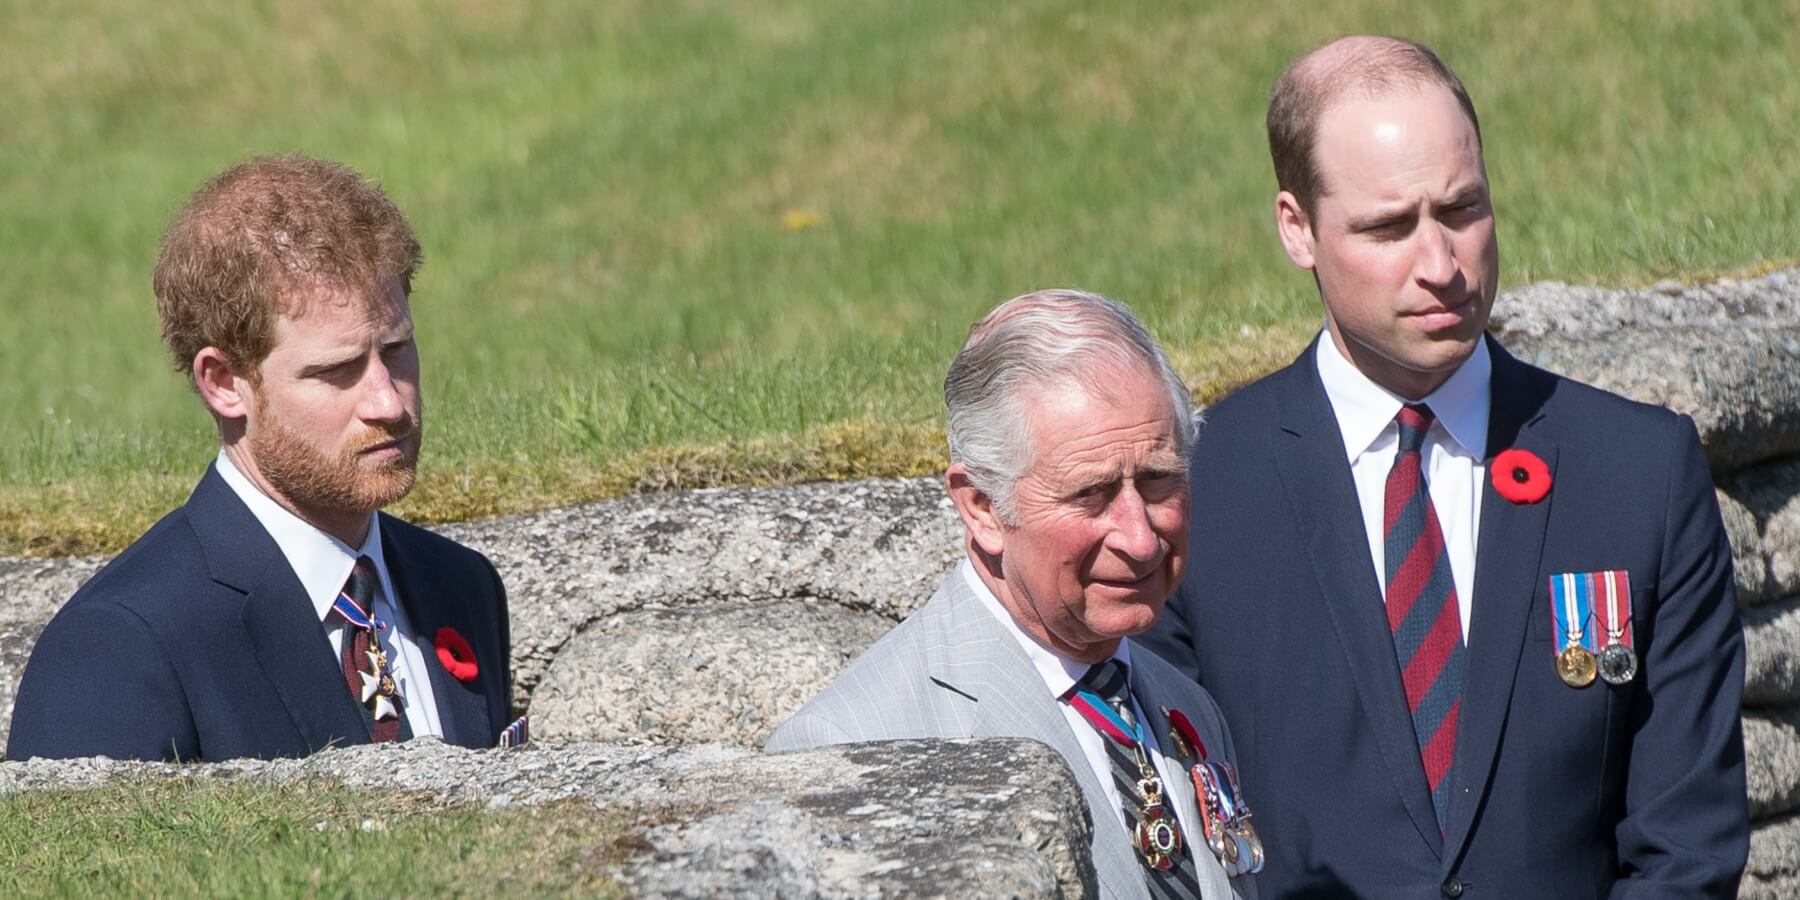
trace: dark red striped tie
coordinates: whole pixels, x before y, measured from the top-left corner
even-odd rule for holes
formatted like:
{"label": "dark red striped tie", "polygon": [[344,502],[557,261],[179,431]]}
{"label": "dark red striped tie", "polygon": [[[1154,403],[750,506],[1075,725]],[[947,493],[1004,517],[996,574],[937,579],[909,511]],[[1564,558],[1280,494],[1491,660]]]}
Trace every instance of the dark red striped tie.
{"label": "dark red striped tie", "polygon": [[1447,827],[1451,784],[1450,778],[1463,682],[1465,650],[1455,586],[1445,543],[1424,477],[1421,448],[1434,417],[1427,406],[1404,405],[1395,418],[1399,429],[1399,449],[1386,482],[1384,509],[1384,551],[1386,578],[1386,609],[1421,759],[1441,831]]}

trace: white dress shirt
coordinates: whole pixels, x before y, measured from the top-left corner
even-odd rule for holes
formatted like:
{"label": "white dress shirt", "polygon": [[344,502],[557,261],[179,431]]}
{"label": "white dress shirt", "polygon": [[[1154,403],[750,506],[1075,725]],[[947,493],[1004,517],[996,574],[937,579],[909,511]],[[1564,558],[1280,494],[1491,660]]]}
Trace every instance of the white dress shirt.
{"label": "white dress shirt", "polygon": [[[1128,833],[1133,826],[1125,817],[1103,736],[1070,704],[1060,700],[1090,668],[1090,664],[1063,658],[1023,631],[979,576],[970,560],[964,559],[959,566],[967,584],[984,606],[1018,642],[1044,682],[1047,690],[1059,707],[1118,820]],[[1146,726],[1141,729],[1147,753],[1163,782],[1166,794],[1187,783],[1180,778],[1174,778],[1157,751],[1159,746],[1153,729]],[[1184,841],[1189,848],[1204,847],[1204,838],[1184,816],[1179,821]],[[1122,638],[1112,658],[1130,667],[1130,641]],[[1149,722],[1133,694],[1131,700],[1137,723]]]}
{"label": "white dress shirt", "polygon": [[[1485,340],[1480,340],[1473,354],[1441,385],[1421,401],[1430,407],[1435,419],[1422,446],[1422,467],[1450,561],[1465,643],[1469,633],[1490,406],[1491,359]],[[1398,447],[1398,427],[1394,419],[1406,401],[1370,380],[1342,355],[1327,332],[1317,341],[1316,363],[1340,431],[1354,481],[1376,576],[1385,598],[1384,509],[1385,487]]]}
{"label": "white dress shirt", "polygon": [[[413,736],[443,736],[434,700],[426,657],[403,609],[393,601],[395,594],[382,550],[380,526],[373,512],[367,537],[361,548],[352,548],[339,539],[311,525],[254,487],[221,450],[215,464],[218,472],[275,541],[303,587],[325,629],[334,668],[339,668],[346,626],[341,617],[329,615],[359,555],[371,558],[378,574],[373,616],[389,623],[391,627],[380,636]],[[347,691],[341,680],[335,687]]]}

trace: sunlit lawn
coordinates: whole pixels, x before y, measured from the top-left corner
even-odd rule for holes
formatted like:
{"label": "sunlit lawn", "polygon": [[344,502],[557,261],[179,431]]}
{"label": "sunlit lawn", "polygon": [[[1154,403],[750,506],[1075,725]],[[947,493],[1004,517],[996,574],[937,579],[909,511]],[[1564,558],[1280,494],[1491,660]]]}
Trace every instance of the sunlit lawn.
{"label": "sunlit lawn", "polygon": [[1545,4],[1401,2],[866,3],[283,3],[0,3],[0,266],[5,285],[0,350],[0,553],[114,550],[186,495],[214,450],[210,424],[160,349],[148,277],[165,219],[205,177],[250,154],[296,150],[341,160],[380,180],[412,218],[429,256],[413,301],[425,353],[428,477],[401,511],[425,519],[459,518],[664,487],[928,472],[942,465],[939,380],[968,323],[997,301],[1037,286],[1078,285],[1123,298],[1146,318],[1205,396],[1291,358],[1316,322],[1310,281],[1285,263],[1269,227],[1272,183],[1260,121],[1268,85],[1286,59],[1329,36],[1349,30],[1408,33],[1436,46],[1469,82],[1482,113],[1508,286],[1541,279],[1630,284],[1787,262],[1799,246],[1800,33],[1791,4],[1749,1]]}

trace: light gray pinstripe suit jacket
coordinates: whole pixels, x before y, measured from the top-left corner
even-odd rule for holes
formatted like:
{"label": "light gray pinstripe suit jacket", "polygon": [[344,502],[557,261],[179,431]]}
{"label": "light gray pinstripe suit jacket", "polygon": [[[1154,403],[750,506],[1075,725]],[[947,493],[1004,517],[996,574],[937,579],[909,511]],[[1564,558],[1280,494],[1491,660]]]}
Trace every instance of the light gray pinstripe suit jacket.
{"label": "light gray pinstripe suit jacket", "polygon": [[[1094,827],[1091,851],[1102,897],[1147,898],[1142,867],[1122,825],[1057,704],[1023,650],[969,589],[961,572],[954,571],[925,606],[871,646],[828,687],[773,733],[764,749],[778,751],[875,740],[1004,737],[1036,740],[1056,750],[1067,762],[1085,798]],[[1170,746],[1166,708],[1179,709],[1189,717],[1214,757],[1234,758],[1230,737],[1214,702],[1200,687],[1144,648],[1132,647],[1131,688],[1162,748]],[[1203,845],[1194,853],[1200,883],[1206,899],[1257,898],[1252,877],[1229,878]],[[1183,823],[1196,823],[1198,814],[1190,778],[1184,773],[1166,791]],[[1187,772],[1183,761],[1166,759],[1168,772]]]}

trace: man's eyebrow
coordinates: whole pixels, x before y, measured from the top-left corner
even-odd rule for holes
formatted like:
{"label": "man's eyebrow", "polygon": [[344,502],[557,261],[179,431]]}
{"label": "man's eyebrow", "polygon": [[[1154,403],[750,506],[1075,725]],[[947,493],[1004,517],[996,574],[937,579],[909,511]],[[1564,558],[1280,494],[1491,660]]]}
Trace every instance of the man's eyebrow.
{"label": "man's eyebrow", "polygon": [[340,357],[334,357],[305,366],[301,371],[302,377],[315,375],[330,371],[359,361],[362,357],[361,352],[353,352]]}
{"label": "man's eyebrow", "polygon": [[1442,206],[1453,207],[1484,199],[1487,193],[1484,186],[1478,182],[1463,187],[1453,192]]}
{"label": "man's eyebrow", "polygon": [[1417,212],[1414,207],[1407,205],[1377,211],[1363,215],[1350,217],[1346,223],[1346,227],[1353,231],[1361,231],[1409,222],[1416,217]]}
{"label": "man's eyebrow", "polygon": [[1123,475],[1117,470],[1094,471],[1072,478],[1064,492],[1068,496],[1075,496],[1091,489],[1114,484],[1120,481]]}

